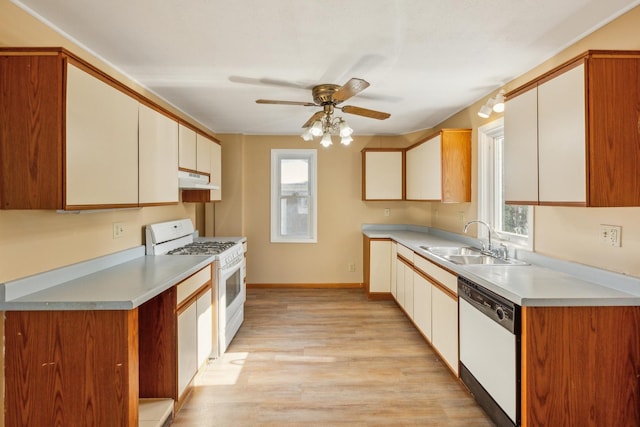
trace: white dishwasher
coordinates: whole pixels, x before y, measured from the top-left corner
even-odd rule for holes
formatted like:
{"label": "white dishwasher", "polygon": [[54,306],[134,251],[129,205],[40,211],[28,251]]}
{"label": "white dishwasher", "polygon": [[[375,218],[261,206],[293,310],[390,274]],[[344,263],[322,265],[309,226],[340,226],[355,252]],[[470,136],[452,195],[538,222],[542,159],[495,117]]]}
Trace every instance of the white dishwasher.
{"label": "white dishwasher", "polygon": [[458,277],[459,313],[460,377],[482,407],[498,426],[520,426],[520,307],[504,298],[463,277]]}

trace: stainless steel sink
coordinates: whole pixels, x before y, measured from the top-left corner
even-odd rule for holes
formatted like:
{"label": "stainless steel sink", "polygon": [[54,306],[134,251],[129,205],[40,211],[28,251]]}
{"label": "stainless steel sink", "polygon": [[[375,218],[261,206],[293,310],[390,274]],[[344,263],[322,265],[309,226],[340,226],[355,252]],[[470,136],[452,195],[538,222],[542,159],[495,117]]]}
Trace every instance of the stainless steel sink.
{"label": "stainless steel sink", "polygon": [[472,255],[479,255],[482,253],[479,249],[472,247],[447,247],[449,246],[433,247],[421,246],[419,247],[433,254],[434,255],[442,257],[447,256],[454,256],[461,255],[459,256]]}
{"label": "stainless steel sink", "polygon": [[506,259],[498,258],[490,255],[480,254],[478,255],[451,255],[443,256],[443,258],[448,260],[456,264],[465,265],[528,265],[524,262],[516,259]]}
{"label": "stainless steel sink", "polygon": [[421,246],[419,247],[436,256],[454,263],[460,265],[528,265],[526,262],[511,258],[507,259],[500,258],[481,252],[479,249],[471,247],[448,247],[444,246],[440,247],[433,247]]}

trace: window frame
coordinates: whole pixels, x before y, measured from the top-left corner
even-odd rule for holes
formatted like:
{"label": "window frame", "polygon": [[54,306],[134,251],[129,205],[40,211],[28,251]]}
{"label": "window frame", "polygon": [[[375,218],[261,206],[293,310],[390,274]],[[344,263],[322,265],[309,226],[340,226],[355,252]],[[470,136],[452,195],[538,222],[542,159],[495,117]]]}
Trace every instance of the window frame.
{"label": "window frame", "polygon": [[[528,206],[527,223],[529,233],[527,237],[513,233],[499,231],[496,226],[496,211],[502,208],[498,204],[495,194],[498,186],[502,187],[503,174],[496,175],[495,167],[497,161],[503,161],[503,153],[495,151],[494,140],[498,137],[504,138],[504,118],[500,118],[478,128],[478,218],[490,224],[492,228],[492,240],[498,243],[507,243],[511,245],[532,251],[534,240],[534,211],[533,206]],[[487,240],[489,235],[485,227],[478,227],[478,238]]]}
{"label": "window frame", "polygon": [[[270,239],[271,243],[317,243],[317,149],[271,149],[271,170],[270,219]],[[293,237],[280,234],[280,223],[282,219],[281,210],[281,193],[280,166],[282,160],[294,160],[296,159],[308,160],[308,186],[309,190],[308,209],[309,217],[307,233],[306,237],[297,236]]]}

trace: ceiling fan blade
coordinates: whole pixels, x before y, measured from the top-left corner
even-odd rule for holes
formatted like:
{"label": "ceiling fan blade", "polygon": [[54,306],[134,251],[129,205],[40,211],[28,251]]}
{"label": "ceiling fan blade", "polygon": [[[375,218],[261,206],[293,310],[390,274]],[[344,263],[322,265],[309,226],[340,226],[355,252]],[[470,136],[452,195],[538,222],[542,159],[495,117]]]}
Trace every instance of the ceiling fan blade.
{"label": "ceiling fan blade", "polygon": [[315,104],[310,102],[288,101],[274,100],[262,99],[258,99],[255,103],[262,104],[270,104],[291,105],[312,106],[318,106]]}
{"label": "ceiling fan blade", "polygon": [[389,118],[391,114],[387,113],[363,108],[354,106],[345,106],[340,109],[344,112],[349,114],[353,114],[375,119],[382,120]]}
{"label": "ceiling fan blade", "polygon": [[333,95],[332,98],[335,102],[341,102],[346,100],[357,94],[368,87],[369,83],[362,79],[356,78],[351,78],[346,84],[339,88],[337,90]]}
{"label": "ceiling fan blade", "polygon": [[316,121],[321,119],[324,115],[325,114],[324,111],[319,111],[312,115],[302,127],[304,128],[308,128],[309,127]]}

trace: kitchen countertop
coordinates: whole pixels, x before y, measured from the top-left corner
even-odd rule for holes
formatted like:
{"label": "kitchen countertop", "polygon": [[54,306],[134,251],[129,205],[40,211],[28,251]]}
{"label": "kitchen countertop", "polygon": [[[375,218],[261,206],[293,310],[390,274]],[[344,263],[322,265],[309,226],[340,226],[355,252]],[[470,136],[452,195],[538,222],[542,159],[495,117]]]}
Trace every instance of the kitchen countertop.
{"label": "kitchen countertop", "polygon": [[40,310],[130,310],[153,298],[206,266],[215,260],[215,256],[197,256],[145,255],[144,245],[135,248],[10,282],[0,285],[0,310],[7,311]]}
{"label": "kitchen countertop", "polygon": [[365,224],[361,229],[368,238],[389,238],[411,249],[421,256],[435,262],[445,268],[465,277],[521,306],[640,306],[640,279],[573,263],[561,261],[522,251],[518,251],[517,257],[531,264],[522,266],[516,265],[499,266],[493,265],[459,265],[433,255],[419,246],[472,246],[479,247],[479,241],[469,237],[426,227],[395,225],[383,225]]}

